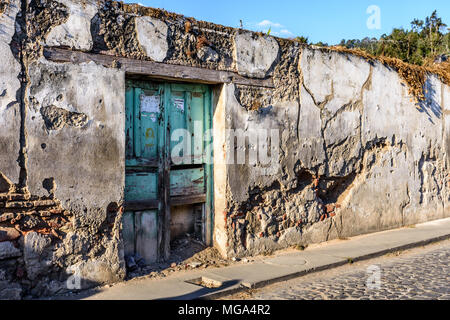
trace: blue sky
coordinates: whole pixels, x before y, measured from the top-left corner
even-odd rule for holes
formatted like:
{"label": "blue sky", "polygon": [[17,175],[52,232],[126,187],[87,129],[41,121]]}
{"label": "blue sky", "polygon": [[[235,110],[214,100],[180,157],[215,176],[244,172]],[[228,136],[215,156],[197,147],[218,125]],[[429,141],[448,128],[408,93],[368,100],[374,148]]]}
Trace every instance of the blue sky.
{"label": "blue sky", "polygon": [[[450,25],[450,0],[323,0],[227,0],[223,1],[211,0],[126,0],[125,3],[139,3],[146,6],[164,9],[198,19],[238,28],[242,19],[245,29],[267,32],[270,27],[273,35],[289,38],[299,35],[307,37],[314,43],[321,41],[330,44],[338,44],[342,38],[349,39],[371,37],[378,37],[385,33],[390,33],[393,27],[400,27],[409,28],[411,21],[415,18],[423,19],[436,9],[445,22]],[[380,10],[381,29],[367,28],[367,22],[374,12],[368,15],[367,10],[372,5],[376,5]]]}

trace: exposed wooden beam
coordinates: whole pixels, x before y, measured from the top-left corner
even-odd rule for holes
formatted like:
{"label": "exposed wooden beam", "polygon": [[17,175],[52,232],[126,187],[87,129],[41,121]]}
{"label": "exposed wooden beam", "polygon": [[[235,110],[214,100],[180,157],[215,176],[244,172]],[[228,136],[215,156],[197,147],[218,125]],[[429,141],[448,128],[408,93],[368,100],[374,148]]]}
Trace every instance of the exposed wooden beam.
{"label": "exposed wooden beam", "polygon": [[[201,194],[199,195],[195,195],[172,197],[170,199],[170,206],[178,206],[198,204],[207,203],[207,198],[206,194]],[[157,210],[159,207],[159,200],[150,200],[146,201],[127,201],[124,203],[125,211],[134,211]]]}
{"label": "exposed wooden beam", "polygon": [[209,84],[232,83],[244,85],[272,88],[274,87],[272,78],[266,79],[256,79],[243,77],[234,72],[213,70],[204,68],[168,64],[120,57],[101,54],[95,54],[58,48],[44,48],[44,55],[46,59],[56,62],[65,62],[80,63],[93,61],[98,64],[108,67],[117,67],[130,74],[142,75],[169,80],[200,82]]}

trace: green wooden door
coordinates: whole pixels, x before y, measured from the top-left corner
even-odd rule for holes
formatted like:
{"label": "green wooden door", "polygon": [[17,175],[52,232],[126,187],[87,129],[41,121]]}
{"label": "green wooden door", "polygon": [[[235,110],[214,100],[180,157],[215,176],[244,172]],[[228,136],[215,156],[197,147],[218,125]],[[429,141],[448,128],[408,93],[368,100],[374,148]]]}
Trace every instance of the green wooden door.
{"label": "green wooden door", "polygon": [[[168,83],[128,81],[126,91],[126,163],[125,212],[123,222],[123,233],[126,255],[139,254],[148,264],[168,258],[170,243],[170,206],[205,203],[205,214],[210,216],[212,211],[212,168],[208,161],[212,155],[207,146],[212,143],[209,131],[212,126],[211,94],[209,87],[202,85],[172,84]],[[205,225],[205,232],[213,232]]]}

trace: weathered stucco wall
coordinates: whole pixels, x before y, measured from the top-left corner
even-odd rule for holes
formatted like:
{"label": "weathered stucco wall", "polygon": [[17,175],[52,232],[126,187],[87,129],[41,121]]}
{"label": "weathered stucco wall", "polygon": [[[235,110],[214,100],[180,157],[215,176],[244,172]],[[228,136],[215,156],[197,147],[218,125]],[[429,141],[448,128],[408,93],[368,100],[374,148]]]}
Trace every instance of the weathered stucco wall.
{"label": "weathered stucco wall", "polygon": [[125,121],[124,108],[125,76],[122,71],[104,68],[93,63],[76,65],[54,63],[41,60],[29,66],[30,85],[28,94],[29,104],[26,121],[28,137],[28,186],[31,193],[41,196],[49,195],[49,186],[46,186],[46,181],[54,181],[52,193],[60,200],[67,209],[77,213],[78,225],[93,225],[105,218],[105,208],[112,203],[118,204],[123,200],[124,178],[124,144]]}
{"label": "weathered stucco wall", "polygon": [[[21,66],[14,56],[10,46],[11,41],[15,31],[15,20],[20,8],[20,0],[15,0],[4,8],[4,12],[0,16],[0,55],[2,58],[2,67],[0,70],[0,148],[0,180],[6,180],[10,183],[18,184],[20,168],[16,160],[19,158],[21,117],[19,100],[21,95],[21,85],[19,79],[19,75],[21,71]],[[2,192],[9,188],[4,183],[0,182],[0,191]]]}
{"label": "weathered stucco wall", "polygon": [[[0,172],[10,187],[0,191],[0,243],[2,254],[0,260],[0,298],[18,298],[28,295],[51,295],[122,280],[126,275],[120,231],[124,191],[125,151],[125,112],[124,108],[125,72],[114,68],[108,68],[92,63],[74,64],[49,62],[40,55],[41,38],[48,44],[87,50],[92,49],[91,21],[98,8],[92,5],[83,6],[79,1],[42,2],[30,1],[28,7],[22,7],[19,1],[12,1],[1,16],[1,51],[7,60],[1,71],[0,80],[4,93],[1,98],[1,163]],[[20,8],[27,11],[26,21]],[[44,20],[53,24],[47,29]],[[18,51],[19,46],[28,50]]]}
{"label": "weathered stucco wall", "polygon": [[[302,75],[299,100],[283,103],[273,100],[271,105],[257,111],[245,111],[235,99],[227,104],[230,128],[279,128],[281,137],[280,168],[276,175],[261,175],[261,168],[245,165],[228,167],[228,197],[230,212],[228,254],[241,256],[263,253],[296,245],[304,245],[410,225],[449,216],[448,167],[448,131],[445,127],[448,115],[445,99],[449,89],[434,76],[429,76],[426,86],[427,100],[417,106],[396,72],[379,63],[371,64],[358,57],[347,56],[340,53],[308,49],[303,49],[298,67]],[[234,89],[229,87],[231,97]]]}
{"label": "weathered stucco wall", "polygon": [[[216,25],[153,9],[111,1],[37,0],[9,0],[0,9],[0,53],[3,59],[0,76],[0,298],[18,298],[29,295],[48,295],[68,291],[67,280],[82,279],[79,288],[120,281],[125,275],[121,235],[124,176],[125,74],[119,62],[101,66],[93,62],[76,63],[47,60],[43,55],[43,47],[56,47],[99,54],[231,72],[247,78],[273,80],[273,87],[236,84],[232,80],[214,89],[215,244],[223,255],[230,257],[260,254],[275,250],[404,226],[449,216],[450,88],[430,74],[425,87],[427,99],[417,105],[397,72],[378,62],[369,62],[359,57],[324,49],[304,47],[296,42]],[[230,129],[242,130],[243,135],[263,129],[277,131],[269,146],[280,156],[268,165],[227,163],[227,156],[238,150],[227,134]],[[247,140],[246,147],[253,153],[258,146]]]}

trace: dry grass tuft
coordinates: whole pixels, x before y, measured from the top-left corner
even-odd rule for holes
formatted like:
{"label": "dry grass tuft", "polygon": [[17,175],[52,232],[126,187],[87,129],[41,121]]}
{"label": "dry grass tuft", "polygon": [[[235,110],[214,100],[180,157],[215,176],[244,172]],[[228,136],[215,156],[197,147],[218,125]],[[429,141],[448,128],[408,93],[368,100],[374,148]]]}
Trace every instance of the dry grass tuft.
{"label": "dry grass tuft", "polygon": [[182,15],[166,11],[166,10],[155,8],[151,8],[143,6],[136,4],[129,4],[121,3],[124,12],[138,15],[143,16],[149,16],[157,19],[166,20],[175,20],[185,18]]}
{"label": "dry grass tuft", "polygon": [[186,20],[185,25],[185,33],[189,33],[190,32],[192,27],[192,23],[188,20]]}
{"label": "dry grass tuft", "polygon": [[[321,48],[321,50],[327,50],[355,55],[363,58],[371,62],[378,61],[398,72],[400,76],[408,86],[410,94],[419,102],[425,100],[424,87],[427,74],[436,74],[443,83],[450,85],[450,62],[446,62],[437,64],[430,60],[422,66],[414,65],[407,63],[397,58],[393,58],[384,56],[374,56],[360,49],[350,49],[340,46],[334,46]],[[193,24],[204,23],[190,18],[185,18],[184,16],[159,9],[149,8],[134,4],[125,4],[121,3],[124,12],[140,15],[153,17],[164,20],[177,20],[181,19],[185,21],[185,32],[189,33],[192,29]],[[205,46],[211,45],[203,34],[197,41],[196,48],[198,50]],[[9,0],[3,0],[0,6],[0,14],[4,9],[4,3],[8,3]],[[189,57],[193,55],[193,52],[186,52]],[[256,35],[262,36],[267,35],[260,32]],[[234,29],[226,27],[227,30],[233,31]]]}
{"label": "dry grass tuft", "polygon": [[5,12],[7,7],[8,7],[9,3],[10,0],[1,0],[0,5],[0,15],[4,13]]}
{"label": "dry grass tuft", "polygon": [[446,62],[438,64],[429,61],[423,66],[413,65],[405,62],[397,58],[393,58],[384,56],[374,56],[360,49],[350,49],[340,46],[335,46],[328,48],[332,51],[347,53],[361,57],[370,62],[378,61],[392,68],[398,72],[401,78],[405,81],[408,86],[410,94],[416,98],[417,102],[425,100],[424,87],[427,74],[436,74],[443,83],[450,85],[450,62]]}
{"label": "dry grass tuft", "polygon": [[201,35],[197,40],[196,49],[199,50],[203,47],[206,46],[210,46],[211,44],[204,35]]}
{"label": "dry grass tuft", "polygon": [[450,85],[450,61],[448,61],[441,63],[436,63],[435,64],[433,60],[427,60],[424,65],[425,69],[434,74],[438,75],[441,81],[448,85]]}

